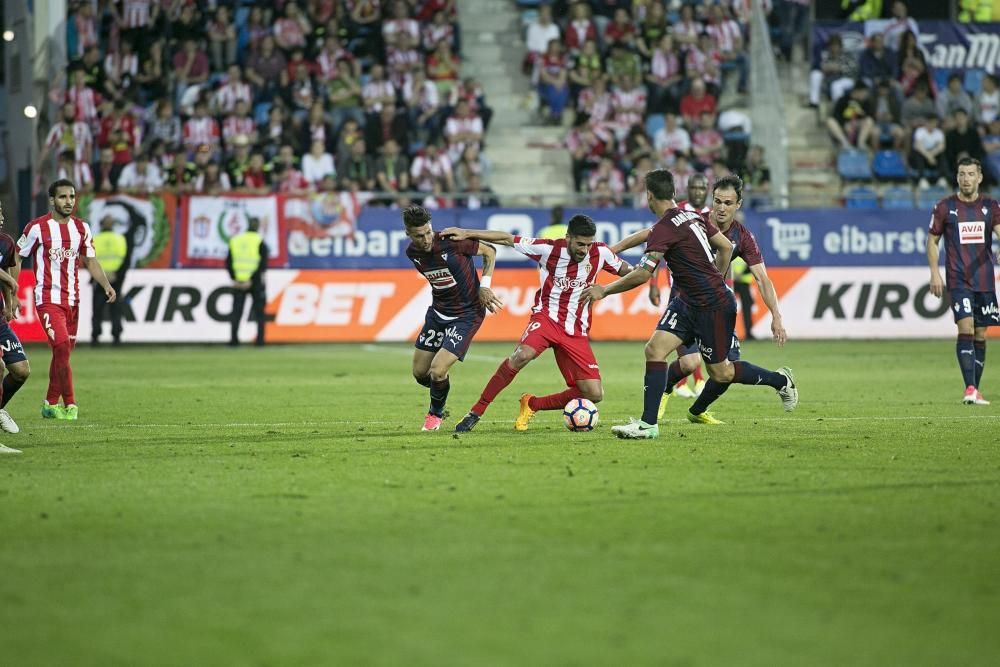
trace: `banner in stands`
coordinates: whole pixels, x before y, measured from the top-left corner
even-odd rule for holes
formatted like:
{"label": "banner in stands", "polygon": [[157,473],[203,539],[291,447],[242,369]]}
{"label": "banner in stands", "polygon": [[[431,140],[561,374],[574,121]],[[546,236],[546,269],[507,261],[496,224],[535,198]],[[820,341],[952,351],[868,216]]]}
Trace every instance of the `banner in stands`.
{"label": "banner in stands", "polygon": [[[929,65],[936,69],[980,69],[992,74],[997,72],[1000,61],[1000,23],[964,23],[944,21],[917,21],[919,32],[919,42],[925,53]],[[815,23],[813,29],[814,61],[831,34],[838,33],[843,38],[845,50],[859,52],[865,48],[865,39],[872,34],[884,31],[890,21],[882,19],[858,22]]]}
{"label": "banner in stands", "polygon": [[[926,268],[846,267],[796,268],[790,267],[769,270],[780,300],[785,325],[791,339],[894,338],[954,337],[955,329],[948,303],[929,295]],[[429,285],[411,269],[375,270],[273,270],[268,273],[267,337],[270,342],[375,342],[412,341],[419,331],[431,299]],[[124,340],[128,342],[227,342],[233,295],[228,276],[221,270],[135,270],[130,273],[124,289]],[[475,340],[516,342],[524,331],[538,284],[538,271],[522,268],[498,272],[493,289],[507,306],[500,314],[488,315]],[[645,287],[599,301],[594,308],[592,335],[594,340],[646,340],[662,311],[649,303]],[[758,294],[753,316],[755,337],[770,338],[770,318]],[[79,340],[89,341],[91,326],[91,299],[82,298]],[[27,312],[16,326],[35,325],[28,295],[22,290]],[[246,312],[241,328],[242,340],[252,340],[255,329]],[[992,335],[1000,337],[1000,328],[992,328]],[[610,282],[612,276],[602,276],[602,283]]]}
{"label": "banner in stands", "polygon": [[260,233],[270,249],[271,258],[268,266],[281,267],[286,265],[285,231],[279,205],[279,198],[275,196],[249,196],[228,195],[224,196],[187,196],[182,199],[179,247],[177,266],[184,267],[218,268],[224,266],[230,238],[246,230],[248,217],[257,217],[260,221]]}
{"label": "banner in stands", "polygon": [[106,215],[113,218],[115,231],[133,237],[132,266],[151,268],[168,268],[171,264],[173,248],[173,238],[176,216],[176,196],[169,192],[149,197],[136,197],[129,195],[86,195],[79,201],[77,214],[90,224],[92,233],[96,235],[100,230],[100,224]]}

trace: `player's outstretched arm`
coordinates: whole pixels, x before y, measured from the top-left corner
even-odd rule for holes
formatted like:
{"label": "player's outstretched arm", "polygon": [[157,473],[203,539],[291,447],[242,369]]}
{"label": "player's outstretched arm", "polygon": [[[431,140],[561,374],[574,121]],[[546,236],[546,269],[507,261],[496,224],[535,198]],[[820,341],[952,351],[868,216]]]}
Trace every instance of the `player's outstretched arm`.
{"label": "player's outstretched arm", "polygon": [[647,251],[638,265],[627,274],[607,286],[593,285],[582,291],[582,298],[584,303],[600,300],[609,295],[628,291],[647,282],[653,274],[653,270],[662,258],[663,252]]}
{"label": "player's outstretched arm", "polygon": [[494,313],[502,309],[504,304],[494,293],[491,288],[491,283],[496,261],[496,249],[492,246],[486,243],[480,243],[478,255],[483,258],[483,267],[482,276],[480,282],[479,297],[482,304],[489,312]]}
{"label": "player's outstretched arm", "polygon": [[645,228],[626,237],[609,248],[616,254],[620,254],[626,250],[642,244],[646,242],[651,232],[651,228]]}
{"label": "player's outstretched arm", "polygon": [[715,251],[715,265],[724,277],[729,269],[734,249],[733,243],[720,231],[716,233],[707,240]]}
{"label": "player's outstretched arm", "polygon": [[116,294],[98,260],[94,257],[84,257],[84,262],[87,269],[91,275],[98,283],[104,291],[107,299],[107,303],[113,303],[116,299]]}
{"label": "player's outstretched arm", "polygon": [[944,288],[944,283],[941,276],[939,266],[939,247],[941,236],[929,233],[926,244],[928,264],[930,269],[930,292],[935,296],[939,298],[943,296]]}
{"label": "player's outstretched arm", "polygon": [[772,317],[771,329],[774,340],[780,347],[787,341],[787,334],[784,328],[781,314],[779,308],[776,292],[763,263],[759,263],[748,267],[755,280],[762,298]]}
{"label": "player's outstretched arm", "polygon": [[511,247],[515,244],[513,235],[507,232],[484,230],[471,230],[454,227],[448,227],[441,231],[441,236],[458,240],[472,239],[494,243]]}

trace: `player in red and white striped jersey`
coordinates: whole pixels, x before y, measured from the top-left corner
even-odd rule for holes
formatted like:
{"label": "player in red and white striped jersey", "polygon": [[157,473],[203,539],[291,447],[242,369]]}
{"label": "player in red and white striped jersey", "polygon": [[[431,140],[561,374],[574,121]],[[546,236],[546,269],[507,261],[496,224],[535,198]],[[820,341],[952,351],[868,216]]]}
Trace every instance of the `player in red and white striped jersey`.
{"label": "player in red and white striped jersey", "polygon": [[596,225],[588,216],[578,214],[569,219],[567,237],[555,240],[526,238],[499,231],[486,231],[449,228],[442,231],[441,236],[457,239],[475,239],[511,247],[539,264],[541,287],[536,293],[531,318],[518,346],[510,357],[502,362],[485,387],[479,400],[456,428],[457,433],[472,430],[489,405],[526,365],[549,347],[553,348],[556,362],[569,388],[561,392],[539,397],[526,393],[521,396],[519,415],[515,422],[515,430],[527,430],[528,423],[536,411],[561,409],[573,398],[585,398],[597,404],[604,396],[598,365],[588,338],[592,310],[582,298],[583,290],[597,282],[598,273],[602,270],[620,276],[628,274],[632,268],[601,242],[595,242]]}
{"label": "player in red and white striped jersey", "polygon": [[[73,388],[70,354],[75,344],[79,314],[80,260],[103,290],[110,304],[116,300],[116,294],[96,257],[90,229],[86,222],[72,215],[76,202],[76,188],[70,180],[60,179],[48,186],[50,212],[31,221],[25,228],[18,242],[18,268],[21,258],[33,256],[36,282],[35,295],[36,307],[52,351],[47,395],[42,407],[42,417],[76,420],[79,416]],[[61,397],[64,405],[58,405]]]}

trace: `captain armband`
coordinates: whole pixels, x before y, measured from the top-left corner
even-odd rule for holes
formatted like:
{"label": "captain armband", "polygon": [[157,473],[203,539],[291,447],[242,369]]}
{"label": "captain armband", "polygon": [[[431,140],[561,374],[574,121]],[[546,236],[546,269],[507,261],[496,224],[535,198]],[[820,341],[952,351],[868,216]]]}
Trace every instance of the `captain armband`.
{"label": "captain armband", "polygon": [[637,265],[637,268],[642,268],[652,273],[656,267],[659,262],[659,259],[654,257],[647,253],[641,259]]}

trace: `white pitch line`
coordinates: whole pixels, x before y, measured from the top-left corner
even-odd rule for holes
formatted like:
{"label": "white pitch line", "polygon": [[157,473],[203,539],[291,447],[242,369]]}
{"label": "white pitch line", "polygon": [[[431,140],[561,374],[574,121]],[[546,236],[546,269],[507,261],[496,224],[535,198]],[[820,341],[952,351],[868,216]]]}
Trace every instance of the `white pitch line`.
{"label": "white pitch line", "polygon": [[[370,420],[331,420],[327,421],[271,422],[189,423],[108,423],[64,425],[60,424],[40,424],[25,429],[127,428],[151,429],[156,428],[254,428],[309,427],[356,425],[372,426],[379,425],[399,425],[389,422]],[[937,423],[946,423],[950,421],[985,420],[1000,420],[1000,415],[969,415],[952,417],[930,416],[842,417],[805,418],[785,417],[754,417],[738,418],[739,422],[753,421],[762,422],[784,422],[793,423],[876,421],[933,421]],[[481,420],[479,424],[511,424],[510,419],[502,420]],[[688,425],[687,419],[662,420],[660,423]],[[617,420],[611,424],[626,423]]]}

